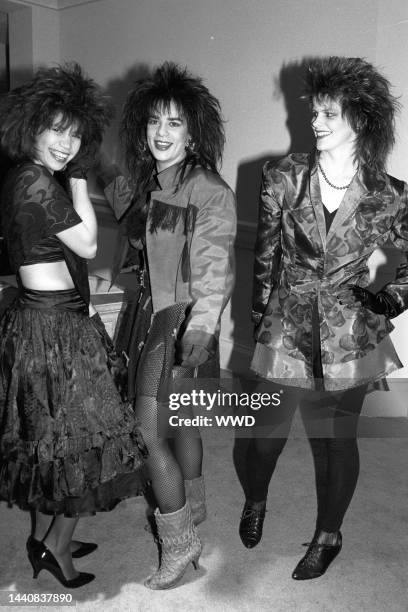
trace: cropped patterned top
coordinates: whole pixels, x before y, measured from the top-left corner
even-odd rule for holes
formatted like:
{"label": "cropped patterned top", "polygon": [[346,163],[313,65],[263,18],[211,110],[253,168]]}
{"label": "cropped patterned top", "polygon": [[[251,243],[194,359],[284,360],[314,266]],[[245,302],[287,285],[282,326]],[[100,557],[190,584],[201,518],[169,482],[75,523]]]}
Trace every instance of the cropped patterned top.
{"label": "cropped patterned top", "polygon": [[74,209],[69,195],[52,174],[43,166],[27,160],[9,171],[2,190],[1,201],[2,226],[12,269],[17,274],[21,265],[58,261],[65,261],[75,285],[85,301],[89,304],[89,292],[86,261],[74,253],[59,240],[56,234],[83,222]]}

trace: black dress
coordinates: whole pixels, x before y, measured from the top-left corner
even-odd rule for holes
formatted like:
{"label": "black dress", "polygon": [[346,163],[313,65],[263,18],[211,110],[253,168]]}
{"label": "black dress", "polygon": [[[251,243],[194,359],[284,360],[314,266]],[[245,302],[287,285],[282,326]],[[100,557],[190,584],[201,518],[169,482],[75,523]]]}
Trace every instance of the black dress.
{"label": "black dress", "polygon": [[0,498],[23,509],[35,509],[41,512],[74,516],[112,509],[121,499],[141,493],[144,487],[143,464],[145,449],[131,406],[123,402],[112,377],[106,345],[97,326],[88,314],[89,292],[85,262],[61,243],[55,234],[81,222],[67,194],[50,173],[42,166],[28,162],[11,171],[4,187],[2,201],[3,225],[11,261],[16,274],[21,264],[65,260],[76,288],[60,291],[32,291],[20,286],[16,300],[6,311],[0,321]]}

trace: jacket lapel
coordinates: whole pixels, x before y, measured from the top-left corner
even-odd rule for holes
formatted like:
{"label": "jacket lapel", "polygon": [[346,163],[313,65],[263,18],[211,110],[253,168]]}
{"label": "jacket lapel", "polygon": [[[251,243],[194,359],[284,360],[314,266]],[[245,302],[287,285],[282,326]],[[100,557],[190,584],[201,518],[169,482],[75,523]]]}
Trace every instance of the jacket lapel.
{"label": "jacket lapel", "polygon": [[368,192],[358,174],[353,179],[350,185],[346,191],[332,222],[327,237],[327,241],[328,243],[332,235],[336,233],[346,220],[350,218],[354,212],[362,198]]}
{"label": "jacket lapel", "polygon": [[318,228],[322,243],[325,251],[330,238],[339,231],[344,222],[352,216],[362,199],[368,195],[376,195],[379,199],[386,186],[386,176],[380,173],[371,179],[370,188],[365,184],[360,173],[356,174],[345,194],[338,209],[329,230],[326,236],[326,224],[317,169],[316,158],[311,156],[309,169],[310,177],[309,187],[310,193],[310,198],[316,218]]}
{"label": "jacket lapel", "polygon": [[319,233],[324,250],[326,250],[326,225],[322,202],[317,168],[314,157],[311,156],[309,172],[310,179],[309,182],[309,187],[310,199],[315,215]]}

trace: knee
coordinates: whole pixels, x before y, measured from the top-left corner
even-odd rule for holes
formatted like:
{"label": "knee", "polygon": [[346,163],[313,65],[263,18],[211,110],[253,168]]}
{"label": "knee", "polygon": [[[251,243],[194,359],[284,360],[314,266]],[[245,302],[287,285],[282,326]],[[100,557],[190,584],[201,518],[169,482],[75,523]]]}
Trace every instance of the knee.
{"label": "knee", "polygon": [[256,439],[254,442],[254,449],[256,454],[260,460],[269,460],[272,458],[278,458],[282,451],[286,443],[286,438],[275,438],[271,439]]}

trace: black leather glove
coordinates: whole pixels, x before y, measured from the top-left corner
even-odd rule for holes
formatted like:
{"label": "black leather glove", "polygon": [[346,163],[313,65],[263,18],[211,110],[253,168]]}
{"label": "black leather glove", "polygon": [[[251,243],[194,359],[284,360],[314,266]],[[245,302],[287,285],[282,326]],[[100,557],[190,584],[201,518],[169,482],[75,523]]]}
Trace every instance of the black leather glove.
{"label": "black leather glove", "polygon": [[180,365],[184,367],[191,367],[195,368],[203,364],[208,360],[210,356],[210,352],[203,346],[195,344],[184,343],[182,339],[179,344],[178,350]]}
{"label": "black leather glove", "polygon": [[99,313],[95,313],[90,319],[92,322],[100,337],[104,349],[105,349],[107,356],[107,364],[110,372],[123,401],[127,401],[127,387],[128,373],[125,360],[117,353],[111,338],[108,334],[100,316]]}
{"label": "black leather glove", "polygon": [[384,315],[392,319],[402,312],[401,308],[395,299],[385,291],[380,291],[374,294],[367,289],[356,285],[350,285],[348,288],[355,300],[360,303],[363,307],[369,309],[374,313]]}

